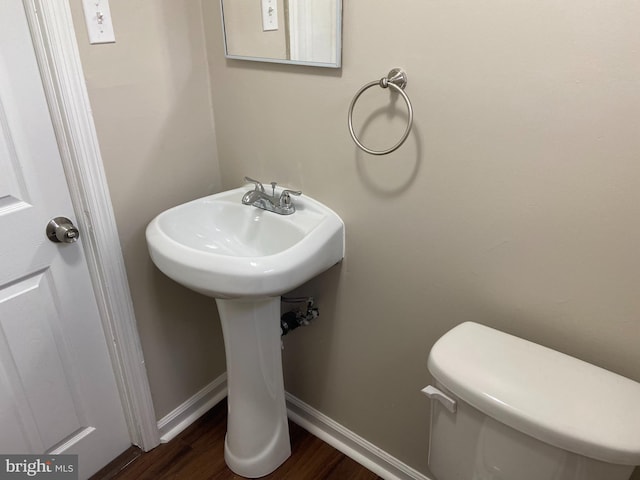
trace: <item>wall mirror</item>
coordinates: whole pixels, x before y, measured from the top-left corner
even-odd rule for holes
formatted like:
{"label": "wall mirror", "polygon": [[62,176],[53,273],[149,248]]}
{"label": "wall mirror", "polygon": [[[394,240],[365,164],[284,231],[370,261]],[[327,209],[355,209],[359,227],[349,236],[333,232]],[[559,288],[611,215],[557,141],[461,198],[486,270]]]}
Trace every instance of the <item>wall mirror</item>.
{"label": "wall mirror", "polygon": [[258,61],[339,68],[341,64],[342,0],[220,0],[222,14],[225,54],[226,58]]}

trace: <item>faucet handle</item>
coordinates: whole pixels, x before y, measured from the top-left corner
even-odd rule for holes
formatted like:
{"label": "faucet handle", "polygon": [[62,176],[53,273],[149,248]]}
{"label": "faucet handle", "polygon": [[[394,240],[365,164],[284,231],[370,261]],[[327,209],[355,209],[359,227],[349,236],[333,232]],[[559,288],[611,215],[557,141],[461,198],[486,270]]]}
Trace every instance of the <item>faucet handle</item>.
{"label": "faucet handle", "polygon": [[258,190],[264,193],[265,192],[264,187],[262,183],[247,176],[244,177],[245,182],[249,182],[255,184],[255,190]]}
{"label": "faucet handle", "polygon": [[303,193],[300,191],[296,191],[286,189],[282,191],[278,201],[279,206],[286,207],[290,207],[292,204],[290,196],[292,195],[297,196],[299,196]]}

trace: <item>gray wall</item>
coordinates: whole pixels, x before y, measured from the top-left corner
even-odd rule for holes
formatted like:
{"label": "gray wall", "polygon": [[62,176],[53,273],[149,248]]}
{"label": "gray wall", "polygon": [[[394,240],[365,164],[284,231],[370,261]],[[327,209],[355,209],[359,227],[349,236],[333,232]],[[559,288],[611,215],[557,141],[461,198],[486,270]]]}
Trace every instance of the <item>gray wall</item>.
{"label": "gray wall", "polygon": [[[640,381],[640,253],[640,162],[640,63],[638,59],[640,4],[631,1],[437,2],[353,0],[345,2],[343,68],[339,71],[225,60],[220,43],[220,21],[216,2],[203,2],[222,183],[226,189],[237,185],[244,174],[298,188],[335,209],[346,222],[347,254],[343,264],[299,290],[317,296],[322,314],[315,324],[285,339],[286,390],[415,468],[426,471],[429,403],[418,391],[430,381],[425,362],[431,345],[439,336],[458,323],[473,320],[525,337]],[[361,86],[386,74],[393,67],[404,67],[410,76],[407,89],[415,109],[415,126],[404,147],[389,156],[373,157],[358,151],[348,135],[346,116],[351,98]],[[404,130],[404,104],[378,88],[367,91],[357,108],[356,125],[368,125],[363,137],[374,149],[392,145]]]}
{"label": "gray wall", "polygon": [[224,349],[215,302],[178,285],[160,273],[153,265],[148,255],[144,233],[147,224],[155,215],[172,206],[221,190],[208,77],[200,2],[189,0],[110,0],[117,43],[89,46],[80,0],[72,0],[71,4],[79,47],[117,223],[157,417],[163,417],[224,371]]}
{"label": "gray wall", "polygon": [[226,40],[229,53],[233,55],[248,56],[256,56],[276,58],[287,58],[287,49],[285,29],[284,0],[277,0],[278,30],[263,31],[261,4],[252,0],[229,0],[224,3],[224,12],[227,29]]}
{"label": "gray wall", "polygon": [[[436,2],[354,0],[345,2],[343,69],[335,70],[225,60],[217,0],[111,1],[118,44],[88,47],[77,0],[73,0],[81,52],[118,223],[158,417],[169,412],[224,370],[221,335],[212,302],[175,285],[152,268],[142,237],[145,225],[160,210],[211,191],[238,186],[244,174],[299,188],[338,211],[347,224],[347,255],[344,262],[298,290],[318,297],[322,315],[313,325],[285,339],[286,387],[291,393],[411,466],[426,472],[429,403],[418,391],[430,381],[426,366],[427,351],[439,336],[460,322],[473,320],[525,337],[640,381],[640,295],[640,222],[640,122],[639,3],[630,1]],[[398,65],[406,69],[416,116],[412,134],[400,151],[385,157],[372,157],[357,150],[348,135],[345,113],[355,91]],[[372,88],[357,106],[356,125],[366,125],[363,139],[376,149],[392,144],[404,128],[403,104]]]}

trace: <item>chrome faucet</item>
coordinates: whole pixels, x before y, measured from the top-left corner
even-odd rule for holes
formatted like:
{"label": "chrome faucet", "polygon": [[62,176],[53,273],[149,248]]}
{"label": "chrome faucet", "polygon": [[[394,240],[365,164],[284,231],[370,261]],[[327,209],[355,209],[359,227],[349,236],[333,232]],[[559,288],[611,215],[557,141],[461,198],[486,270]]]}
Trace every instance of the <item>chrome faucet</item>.
{"label": "chrome faucet", "polygon": [[245,177],[245,181],[255,184],[255,189],[247,192],[242,196],[242,204],[253,206],[282,215],[288,215],[295,212],[295,206],[292,201],[291,195],[300,196],[303,192],[286,189],[281,190],[279,195],[276,195],[277,182],[271,182],[272,192],[270,196],[266,191],[262,183],[249,177]]}

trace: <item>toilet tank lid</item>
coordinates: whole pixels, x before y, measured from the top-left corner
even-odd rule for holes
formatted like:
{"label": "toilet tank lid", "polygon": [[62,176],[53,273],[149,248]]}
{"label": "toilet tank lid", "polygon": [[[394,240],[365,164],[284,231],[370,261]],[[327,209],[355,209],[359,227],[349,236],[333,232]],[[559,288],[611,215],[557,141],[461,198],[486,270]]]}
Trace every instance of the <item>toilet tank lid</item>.
{"label": "toilet tank lid", "polygon": [[479,324],[468,322],[457,326],[438,340],[429,354],[428,367],[432,375],[449,391],[485,414],[513,428],[549,444],[588,457],[615,464],[640,465],[640,384],[629,379],[562,353]]}

